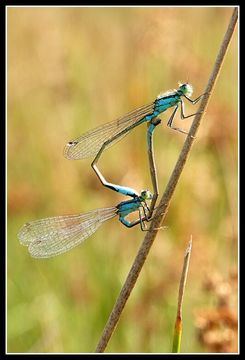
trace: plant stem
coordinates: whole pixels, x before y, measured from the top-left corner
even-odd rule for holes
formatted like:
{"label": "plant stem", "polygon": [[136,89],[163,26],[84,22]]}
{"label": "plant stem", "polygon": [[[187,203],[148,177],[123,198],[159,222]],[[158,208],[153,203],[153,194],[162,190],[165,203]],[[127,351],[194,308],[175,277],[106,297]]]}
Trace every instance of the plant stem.
{"label": "plant stem", "polygon": [[151,222],[150,227],[140,247],[124,284],[115,303],[97,346],[95,351],[100,353],[104,351],[115,329],[128,298],[131,292],[134,287],[141,270],[145,262],[147,256],[166,215],[172,198],[181,174],[189,154],[202,118],[205,111],[214,86],[216,81],[226,54],[234,31],[238,16],[238,7],[235,7],[232,15],[218,54],[205,91],[207,94],[202,98],[198,112],[194,119],[188,135],[186,139],[176,164],[172,173],[154,217]]}
{"label": "plant stem", "polygon": [[192,248],[192,237],[188,244],[185,254],[183,267],[180,281],[179,290],[178,300],[177,313],[174,332],[173,343],[172,352],[175,353],[179,353],[180,351],[181,340],[182,330],[182,310],[183,300],[186,282],[188,272],[189,264],[190,257]]}

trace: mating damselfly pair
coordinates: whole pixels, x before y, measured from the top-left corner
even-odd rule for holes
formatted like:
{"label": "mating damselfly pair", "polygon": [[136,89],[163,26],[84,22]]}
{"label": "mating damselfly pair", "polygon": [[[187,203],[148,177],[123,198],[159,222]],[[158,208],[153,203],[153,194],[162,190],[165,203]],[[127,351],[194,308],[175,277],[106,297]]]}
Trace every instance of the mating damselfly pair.
{"label": "mating damselfly pair", "polygon": [[[114,217],[118,216],[121,223],[128,227],[132,227],[140,223],[141,230],[147,230],[145,222],[151,221],[158,195],[158,185],[153,147],[153,133],[156,127],[161,121],[157,116],[174,106],[174,110],[167,123],[170,128],[177,131],[188,134],[187,132],[179,128],[173,127],[173,120],[180,105],[181,120],[194,116],[198,113],[185,116],[183,97],[193,104],[196,104],[205,94],[201,95],[194,100],[190,98],[193,92],[193,88],[189,83],[179,84],[178,90],[171,90],[161,94],[151,103],[132,111],[126,115],[87,132],[81,136],[67,143],[64,149],[64,156],[68,159],[76,160],[95,156],[91,165],[102,184],[103,185],[126,196],[130,196],[133,199],[123,201],[116,206],[112,207],[93,210],[89,212],[73,215],[58,216],[29,222],[23,225],[18,234],[21,244],[26,245],[31,255],[36,258],[48,258],[66,252],[79,244],[94,233],[102,223]],[[110,183],[102,175],[97,166],[97,162],[104,151],[120,140],[136,127],[143,123],[148,123],[147,136],[148,156],[150,172],[153,189],[153,194],[147,190],[142,190],[140,194],[134,189],[127,187]],[[138,210],[139,218],[131,222],[126,219],[127,216]],[[150,200],[149,206],[146,200]]]}

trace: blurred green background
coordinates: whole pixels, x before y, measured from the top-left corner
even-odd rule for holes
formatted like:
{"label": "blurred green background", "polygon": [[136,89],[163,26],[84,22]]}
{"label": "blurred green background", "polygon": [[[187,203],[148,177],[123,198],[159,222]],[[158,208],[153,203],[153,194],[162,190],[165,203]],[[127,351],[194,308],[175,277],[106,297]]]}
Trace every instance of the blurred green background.
{"label": "blurred green background", "polygon": [[[7,308],[7,352],[29,352],[93,352],[114,303],[144,236],[139,228],[127,229],[115,219],[108,221],[85,243],[67,253],[51,259],[37,260],[30,257],[27,248],[21,246],[16,235],[20,227],[27,221],[58,215],[77,213],[115,205],[126,198],[101,186],[90,166],[91,160],[69,161],[62,154],[65,143],[98,125],[115,119],[140,106],[152,102],[161,91],[176,88],[178,81],[189,81],[194,87],[193,99],[204,91],[233,9],[228,7],[187,7],[61,8],[12,8],[7,9],[8,83],[8,123],[7,140],[8,169]],[[171,352],[173,330],[176,312],[178,287],[184,252],[191,235],[194,240],[183,310],[184,323],[181,352],[208,352],[198,341],[195,325],[195,311],[214,306],[213,297],[202,292],[205,275],[217,272],[227,277],[237,266],[237,95],[238,85],[237,34],[236,30],[196,140],[168,212],[165,223],[168,228],[159,233],[114,334],[107,348],[107,352]],[[146,125],[144,124],[106,152],[100,160],[100,169],[109,181],[139,190],[151,187],[146,151]],[[171,111],[162,114],[162,123],[155,132],[154,143],[160,190],[162,194],[186,136],[165,127]],[[175,125],[187,129],[191,126],[192,118],[181,121],[177,115]],[[186,114],[192,113],[198,108],[186,103]]]}

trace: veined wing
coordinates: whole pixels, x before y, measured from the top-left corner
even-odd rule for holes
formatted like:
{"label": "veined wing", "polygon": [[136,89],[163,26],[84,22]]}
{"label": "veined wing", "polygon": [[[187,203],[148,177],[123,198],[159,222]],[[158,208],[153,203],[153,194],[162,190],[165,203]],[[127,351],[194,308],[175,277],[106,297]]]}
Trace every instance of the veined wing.
{"label": "veined wing", "polygon": [[117,215],[118,209],[115,207],[98,209],[88,212],[75,215],[59,216],[33,221],[25,224],[19,231],[18,236],[20,243],[28,247],[28,249],[32,257],[39,258],[48,258],[66,252],[79,244],[95,232],[103,222],[112,218]]}
{"label": "veined wing", "polygon": [[[146,115],[151,114],[154,110],[154,102],[150,104],[143,106],[131,112],[126,115],[115,120],[98,127],[85,133],[79,137],[67,143],[64,149],[64,156],[69,159],[77,160],[78,159],[87,158],[92,156],[96,156],[103,144],[117,135],[119,135],[116,139],[112,140],[106,147],[107,148],[111,146],[124,137],[128,132],[131,129],[139,123]],[[125,129],[129,128],[128,131]]]}

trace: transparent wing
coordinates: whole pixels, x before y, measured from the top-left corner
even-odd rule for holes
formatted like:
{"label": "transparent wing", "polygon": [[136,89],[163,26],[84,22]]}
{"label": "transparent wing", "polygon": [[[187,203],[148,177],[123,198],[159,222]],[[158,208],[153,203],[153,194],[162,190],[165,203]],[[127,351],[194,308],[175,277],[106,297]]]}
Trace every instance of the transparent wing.
{"label": "transparent wing", "polygon": [[115,139],[110,142],[105,148],[108,148],[124,137],[128,132],[126,129],[130,130],[135,125],[148,114],[150,115],[154,110],[154,103],[151,103],[135,110],[120,118],[111,122],[105,124],[87,132],[81,136],[67,143],[64,149],[64,156],[69,159],[79,159],[86,158],[97,155],[97,154],[102,146],[107,140],[111,139],[117,135],[122,134]]}
{"label": "transparent wing", "polygon": [[75,215],[59,216],[33,221],[25,224],[19,231],[18,236],[20,243],[28,247],[28,249],[32,257],[39,258],[45,258],[54,256],[66,252],[79,244],[94,233],[103,222],[112,218],[117,214],[118,210],[114,207],[98,209],[89,212]]}

